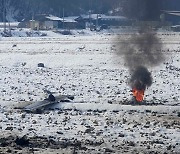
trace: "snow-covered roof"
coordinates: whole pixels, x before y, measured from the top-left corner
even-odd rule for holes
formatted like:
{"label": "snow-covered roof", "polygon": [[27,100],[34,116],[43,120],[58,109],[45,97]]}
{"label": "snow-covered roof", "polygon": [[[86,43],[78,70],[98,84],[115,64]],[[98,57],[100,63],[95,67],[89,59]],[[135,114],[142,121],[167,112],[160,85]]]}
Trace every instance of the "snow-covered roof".
{"label": "snow-covered roof", "polygon": [[127,18],[123,16],[113,16],[101,15],[101,19],[105,19],[109,20],[107,19],[112,20],[112,19],[119,20],[127,20]]}
{"label": "snow-covered roof", "polygon": [[78,21],[75,21],[76,18],[69,17],[65,17],[64,20],[64,22],[75,23]]}
{"label": "snow-covered roof", "polygon": [[64,17],[64,19],[69,19],[74,20],[78,18],[80,16],[67,16],[69,17]]}
{"label": "snow-covered roof", "polygon": [[91,18],[92,19],[96,19],[98,18],[96,17],[101,18],[101,14],[90,14],[88,15],[81,15],[82,18],[87,19]]}
{"label": "snow-covered roof", "polygon": [[53,21],[63,21],[63,19],[59,17],[51,15],[44,17],[46,18]]}
{"label": "snow-covered roof", "polygon": [[180,11],[172,11],[162,10],[162,12],[171,13],[180,13]]}
{"label": "snow-covered roof", "polygon": [[172,25],[174,26],[170,26],[173,28],[180,28],[180,25]]}
{"label": "snow-covered roof", "polygon": [[170,15],[180,16],[180,12],[178,13],[167,13]]}
{"label": "snow-covered roof", "polygon": [[97,19],[98,18],[99,19],[112,20],[112,19],[117,20],[127,20],[127,18],[123,16],[112,16],[101,14],[91,14],[89,15],[81,15],[82,18],[87,19],[91,18],[92,19]]}
{"label": "snow-covered roof", "polygon": [[172,11],[162,10],[162,12],[163,12],[170,15],[180,16],[180,11]]}

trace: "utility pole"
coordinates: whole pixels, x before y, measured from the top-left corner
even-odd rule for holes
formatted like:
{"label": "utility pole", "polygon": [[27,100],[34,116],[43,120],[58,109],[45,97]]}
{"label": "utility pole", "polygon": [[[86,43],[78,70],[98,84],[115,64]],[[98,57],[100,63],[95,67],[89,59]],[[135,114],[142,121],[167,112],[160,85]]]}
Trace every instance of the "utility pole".
{"label": "utility pole", "polygon": [[5,2],[7,1],[4,0],[2,1],[3,5],[2,3],[3,9],[3,18],[4,28],[4,32],[6,32],[6,6]]}
{"label": "utility pole", "polygon": [[89,26],[91,30],[91,10],[89,10]]}
{"label": "utility pole", "polygon": [[91,31],[92,27],[92,15],[91,17],[92,11],[92,0],[89,0],[89,27]]}
{"label": "utility pole", "polygon": [[96,31],[98,29],[98,25],[99,15],[97,13],[96,20]]}
{"label": "utility pole", "polygon": [[64,7],[63,9],[63,30],[64,28]]}
{"label": "utility pole", "polygon": [[59,8],[58,17],[61,17],[61,8]]}
{"label": "utility pole", "polygon": [[35,23],[34,16],[34,12],[33,10],[32,14],[31,27],[32,32],[34,29],[35,31]]}

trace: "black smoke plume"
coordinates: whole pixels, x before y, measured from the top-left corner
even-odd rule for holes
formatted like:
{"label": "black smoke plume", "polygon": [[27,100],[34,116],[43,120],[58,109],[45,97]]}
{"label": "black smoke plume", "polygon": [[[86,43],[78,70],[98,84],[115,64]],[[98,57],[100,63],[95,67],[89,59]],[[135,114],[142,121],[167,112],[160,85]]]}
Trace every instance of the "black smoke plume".
{"label": "black smoke plume", "polygon": [[147,86],[148,87],[151,86],[152,82],[152,78],[151,74],[146,67],[140,66],[136,68],[132,74],[130,81],[131,87],[134,88],[138,89],[139,90],[145,90]]}
{"label": "black smoke plume", "polygon": [[124,14],[129,18],[133,19],[142,20],[155,20],[159,19],[161,12],[161,11],[163,8],[163,2],[165,0],[123,0],[122,2],[122,6]]}
{"label": "black smoke plume", "polygon": [[147,67],[152,66],[156,66],[161,63],[164,59],[164,56],[162,52],[162,43],[161,41],[152,30],[146,30],[140,33],[132,34],[130,38],[122,43],[121,42],[120,48],[118,54],[122,54],[124,57],[126,65],[129,67],[130,71],[132,71],[139,66],[145,66]]}
{"label": "black smoke plume", "polygon": [[164,56],[162,52],[162,44],[161,40],[157,37],[156,33],[150,30],[144,29],[139,32],[140,33],[132,34],[129,40],[125,41],[122,43],[120,48],[118,54],[122,54],[124,57],[126,66],[128,67],[131,75],[130,82],[131,88],[135,88],[140,90],[144,90],[152,84],[152,79],[151,74],[148,70],[149,67],[151,67],[159,65],[164,60]]}
{"label": "black smoke plume", "polygon": [[118,53],[119,55],[124,56],[126,66],[128,67],[131,75],[130,82],[130,84],[132,88],[136,88],[140,90],[144,89],[145,91],[145,88],[151,86],[152,82],[152,78],[151,74],[148,70],[148,67],[156,66],[160,64],[164,59],[164,56],[162,52],[162,43],[161,41],[154,30],[151,25],[147,25],[150,23],[152,24],[152,22],[145,22],[146,21],[156,21],[160,20],[161,6],[163,0],[124,0],[123,6],[124,14],[129,18],[134,20],[136,24],[133,25],[138,25],[140,26],[135,28],[139,30],[138,31],[130,36],[127,40],[120,43],[120,47]]}

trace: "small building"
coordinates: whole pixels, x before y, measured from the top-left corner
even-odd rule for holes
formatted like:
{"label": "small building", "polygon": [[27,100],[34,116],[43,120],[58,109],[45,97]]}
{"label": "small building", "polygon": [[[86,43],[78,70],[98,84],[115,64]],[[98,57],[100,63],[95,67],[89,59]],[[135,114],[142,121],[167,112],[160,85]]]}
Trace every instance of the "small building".
{"label": "small building", "polygon": [[61,21],[61,26],[58,28],[69,29],[76,29],[80,27],[78,27],[78,23],[75,19],[78,17],[76,16],[72,16],[68,17],[64,17],[62,23]]}
{"label": "small building", "polygon": [[131,20],[123,16],[110,16],[102,14],[91,14],[87,15],[82,15],[80,16],[76,19],[78,22],[85,23],[83,24],[89,27],[96,26],[94,27],[98,26],[100,27],[102,26],[106,27],[113,26],[128,26],[132,25],[132,24]]}
{"label": "small building", "polygon": [[164,16],[164,20],[168,22],[171,22],[173,26],[174,25],[180,25],[180,11],[163,11]]}
{"label": "small building", "polygon": [[25,19],[19,24],[20,29],[21,28],[31,28],[33,30],[44,30],[55,29],[59,28],[59,27],[61,24],[63,20],[64,19],[51,15],[42,14],[40,15],[35,15],[34,17]]}
{"label": "small building", "polygon": [[99,22],[100,25],[116,26],[129,26],[133,23],[130,22],[132,21],[127,18],[123,16],[113,16],[101,15],[99,19],[100,19]]}
{"label": "small building", "polygon": [[171,30],[175,32],[180,32],[180,25],[173,25],[175,26],[171,26]]}
{"label": "small building", "polygon": [[50,16],[46,16],[47,21],[46,19],[44,22],[44,28],[47,29],[55,29],[59,28],[59,27],[61,23],[62,21],[63,23],[63,19],[55,16],[49,15]]}

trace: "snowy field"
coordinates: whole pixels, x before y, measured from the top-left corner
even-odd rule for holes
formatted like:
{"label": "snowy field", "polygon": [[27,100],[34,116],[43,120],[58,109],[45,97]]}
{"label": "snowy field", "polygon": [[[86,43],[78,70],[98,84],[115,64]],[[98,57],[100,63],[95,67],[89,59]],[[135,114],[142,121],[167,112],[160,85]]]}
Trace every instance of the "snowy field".
{"label": "snowy field", "polygon": [[[169,153],[179,154],[180,148],[180,33],[157,33],[163,43],[163,49],[166,59],[161,65],[150,68],[153,78],[153,84],[145,92],[145,98],[148,104],[154,103],[157,105],[140,105],[134,106],[122,104],[129,101],[132,96],[130,87],[128,86],[129,72],[123,57],[117,56],[117,42],[121,42],[129,38],[128,34],[119,35],[118,38],[112,35],[67,36],[45,37],[22,37],[0,38],[0,92],[0,128],[1,132],[0,147],[0,153],[87,153]],[[36,101],[43,100],[45,96],[43,90],[55,91],[55,95],[66,94],[75,96],[74,102],[60,103],[53,106],[48,110],[41,114],[31,114],[18,109],[14,109],[15,106],[25,101]],[[17,139],[22,138],[25,134],[27,143],[23,145],[17,143]],[[45,67],[38,67],[38,63],[44,63]]]}

